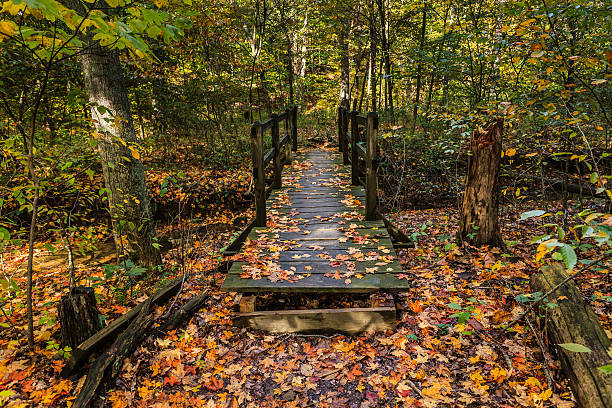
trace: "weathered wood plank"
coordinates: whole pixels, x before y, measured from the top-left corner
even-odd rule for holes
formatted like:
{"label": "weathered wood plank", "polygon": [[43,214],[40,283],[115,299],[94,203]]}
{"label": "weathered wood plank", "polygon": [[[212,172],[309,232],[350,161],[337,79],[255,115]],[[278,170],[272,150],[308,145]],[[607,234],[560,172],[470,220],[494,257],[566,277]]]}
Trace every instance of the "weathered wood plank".
{"label": "weathered wood plank", "polygon": [[[347,265],[354,264],[354,270],[350,272],[356,274],[398,274],[403,272],[401,266],[397,261],[388,263],[372,261],[363,261],[349,260],[337,266],[331,266],[331,262],[336,260],[332,259],[324,260],[314,256],[309,258],[297,260],[274,261],[283,270],[291,270],[297,274],[332,274],[338,271],[342,274],[347,273]],[[235,262],[228,273],[240,275],[244,273],[243,266],[248,264],[244,262]],[[371,270],[371,272],[366,271]]]}
{"label": "weathered wood plank", "polygon": [[274,238],[280,240],[286,240],[305,241],[331,239],[347,238],[349,242],[353,241],[353,236],[360,237],[355,239],[365,238],[371,240],[385,238],[389,238],[386,229],[376,227],[370,228],[354,229],[346,228],[351,235],[350,237],[343,232],[334,227],[327,228],[327,227],[320,228],[304,226],[297,231],[282,231],[259,228],[253,229],[247,238],[253,240],[263,237]]}
{"label": "weathered wood plank", "polygon": [[391,274],[369,274],[360,279],[352,277],[349,283],[344,279],[336,279],[318,274],[313,274],[296,282],[284,281],[273,282],[268,279],[243,279],[238,275],[229,273],[220,289],[231,292],[249,292],[308,293],[326,292],[343,293],[370,293],[378,290],[399,291],[406,290],[412,285],[407,279],[399,279],[397,275]]}
{"label": "weathered wood plank", "polygon": [[388,237],[378,238],[370,239],[365,242],[358,245],[352,241],[342,242],[337,239],[329,239],[325,240],[321,239],[305,240],[298,241],[296,240],[283,240],[277,239],[278,243],[291,242],[294,249],[306,250],[320,247],[326,250],[337,249],[347,249],[350,247],[359,247],[363,249],[366,248],[375,248],[382,247],[393,248],[393,245],[391,241]]}
{"label": "weathered wood plank", "polygon": [[368,331],[383,331],[396,328],[396,310],[394,306],[388,307],[329,309],[299,310],[269,311],[258,311],[251,313],[238,313],[233,316],[233,325],[243,327],[275,333],[289,333],[322,334],[340,333],[349,335],[353,335]]}

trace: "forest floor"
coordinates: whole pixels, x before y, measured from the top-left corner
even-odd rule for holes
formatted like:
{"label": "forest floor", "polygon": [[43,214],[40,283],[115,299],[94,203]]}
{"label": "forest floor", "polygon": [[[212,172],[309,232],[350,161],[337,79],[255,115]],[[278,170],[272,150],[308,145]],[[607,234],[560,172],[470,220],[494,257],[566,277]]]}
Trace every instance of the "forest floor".
{"label": "forest floor", "polygon": [[[523,321],[508,332],[499,328],[523,312],[522,295],[529,293],[528,278],[538,270],[531,238],[544,232],[541,219],[518,221],[521,212],[538,207],[538,203],[524,203],[520,211],[515,207],[502,207],[502,232],[507,250],[453,246],[459,215],[454,207],[403,211],[391,214],[396,224],[416,239],[416,247],[399,250],[399,258],[414,286],[395,298],[399,313],[397,329],[382,333],[366,333],[356,336],[273,335],[232,326],[230,318],[233,295],[218,291],[224,275],[211,273],[219,263],[218,252],[251,214],[220,207],[209,217],[181,218],[160,228],[160,233],[178,240],[180,246],[166,253],[164,260],[171,272],[150,287],[118,280],[97,287],[100,312],[112,321],[172,277],[190,273],[179,295],[154,311],[159,318],[205,290],[211,294],[206,305],[179,329],[166,333],[153,332],[125,363],[116,381],[112,383],[99,404],[114,407],[332,407],[435,406],[572,407],[571,392],[555,358],[540,348],[534,331]],[[67,287],[66,263],[40,270],[35,280],[35,352],[28,352],[25,345],[24,291],[2,307],[4,312],[13,308],[13,315],[0,317],[0,405],[11,407],[48,406],[69,406],[85,380],[85,371],[65,380],[58,375],[67,359],[58,355],[60,337],[55,304]],[[587,272],[576,281],[607,330],[612,330],[612,305],[603,298],[612,296],[612,278],[608,272]],[[111,255],[102,251],[105,258],[78,263],[78,268],[93,284],[104,276],[104,264]],[[3,271],[17,271],[26,256],[23,247],[3,256]],[[14,272],[19,286],[24,284],[23,272]],[[48,249],[42,242],[35,251],[42,256]],[[218,177],[233,183],[231,174],[219,173]],[[339,297],[335,302],[346,305],[347,297]]]}

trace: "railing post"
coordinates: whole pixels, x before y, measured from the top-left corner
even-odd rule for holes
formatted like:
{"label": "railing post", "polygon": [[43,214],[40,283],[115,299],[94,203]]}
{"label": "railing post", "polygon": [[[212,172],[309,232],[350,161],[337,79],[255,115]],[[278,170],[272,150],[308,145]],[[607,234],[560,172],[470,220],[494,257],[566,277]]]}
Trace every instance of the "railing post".
{"label": "railing post", "polygon": [[291,131],[292,126],[291,125],[291,111],[288,107],[285,110],[286,117],[285,120],[285,133],[288,139],[285,145],[285,159],[286,157],[285,164],[292,164],[292,150],[290,140],[292,138]]}
{"label": "railing post", "polygon": [[350,115],[351,115],[351,179],[352,185],[359,185],[359,157],[357,149],[357,144],[359,137],[359,130],[357,120],[358,111],[352,111]]}
{"label": "railing post", "polygon": [[368,221],[376,220],[377,194],[377,167],[378,163],[377,156],[377,140],[378,118],[378,114],[374,112],[370,112],[367,116],[367,123],[366,142],[367,146],[366,161],[366,209],[365,220]]}
{"label": "railing post", "polygon": [[297,115],[298,109],[297,105],[295,105],[292,110],[291,120],[292,126],[291,139],[292,137],[292,147],[294,152],[296,152],[298,147],[297,120]]}
{"label": "railing post", "polygon": [[256,122],[252,125],[251,132],[253,171],[253,177],[255,190],[254,193],[255,209],[256,213],[255,220],[255,226],[262,227],[266,227],[266,197],[265,170],[263,160],[263,128],[259,122]]}
{"label": "railing post", "polygon": [[280,141],[279,128],[278,117],[276,114],[272,114],[271,118],[272,120],[272,126],[271,130],[272,140],[272,144],[274,149],[273,160],[273,181],[272,188],[278,189],[282,187],[282,167],[280,147]]}
{"label": "railing post", "polygon": [[343,164],[348,165],[349,164],[348,149],[348,142],[347,137],[349,122],[349,113],[348,109],[343,109],[342,122],[342,128],[343,138],[342,142]]}

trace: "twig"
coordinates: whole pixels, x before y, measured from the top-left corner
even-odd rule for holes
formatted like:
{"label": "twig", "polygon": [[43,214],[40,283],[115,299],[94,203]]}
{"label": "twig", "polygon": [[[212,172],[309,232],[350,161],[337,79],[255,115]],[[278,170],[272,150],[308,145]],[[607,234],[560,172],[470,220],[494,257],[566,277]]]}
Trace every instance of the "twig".
{"label": "twig", "polygon": [[283,341],[287,339],[290,335],[291,334],[288,334],[284,335],[279,337],[281,338],[278,338],[278,341],[274,343],[274,344],[260,350],[252,355],[251,358],[260,354],[265,351],[269,350],[277,346]]}
{"label": "twig", "polygon": [[316,337],[320,338],[333,339],[333,338],[343,336],[342,334],[327,335],[319,334],[302,334],[292,333],[291,335],[295,337],[306,337],[304,338],[311,337]]}
{"label": "twig", "polygon": [[543,366],[545,375],[547,380],[547,385],[554,393],[554,385],[551,374],[548,367],[548,359],[547,352],[543,343],[538,333],[535,329],[531,321],[528,317],[525,317],[526,322],[532,331],[539,345],[544,358],[544,362]]}
{"label": "twig", "polygon": [[6,314],[4,308],[3,309],[4,304],[0,306],[0,311],[1,309],[2,313],[6,319],[7,322],[14,331],[17,336],[17,338],[20,338],[20,333],[16,326],[13,323]]}
{"label": "twig", "polygon": [[422,397],[422,393],[421,392],[418,388],[414,382],[409,379],[406,379],[404,380],[415,392],[416,393],[421,397]]}
{"label": "twig", "polygon": [[[524,318],[525,318],[528,312],[529,312],[542,302],[545,299],[554,292],[569,281],[574,279],[592,267],[611,257],[612,257],[612,252],[608,252],[610,253],[605,254],[598,259],[592,263],[584,267],[580,270],[574,274],[570,275],[561,282],[546,293],[537,300],[530,304],[523,313],[508,324],[504,329],[507,329],[512,327]],[[502,332],[499,332],[498,335],[499,336]]]}

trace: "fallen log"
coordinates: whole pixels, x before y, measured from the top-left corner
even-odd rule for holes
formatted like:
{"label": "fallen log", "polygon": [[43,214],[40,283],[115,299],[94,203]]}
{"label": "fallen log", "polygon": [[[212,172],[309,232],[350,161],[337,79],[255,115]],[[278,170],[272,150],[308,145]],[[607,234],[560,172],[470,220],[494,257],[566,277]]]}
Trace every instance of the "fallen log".
{"label": "fallen log", "polygon": [[[141,303],[133,308],[93,335],[73,349],[70,360],[60,374],[64,377],[69,376],[89,359],[90,356],[99,350],[128,326],[132,320],[138,316],[144,303]],[[183,282],[183,278],[181,277],[174,280],[154,294],[150,299],[152,304],[156,305],[161,304],[179,291]]]}
{"label": "fallen log", "polygon": [[90,407],[95,396],[102,385],[105,379],[114,378],[119,372],[126,357],[133,353],[142,340],[149,327],[152,325],[154,317],[151,313],[152,298],[149,298],[140,308],[138,315],[107,351],[98,357],[90,369],[83,385],[72,406],[74,408],[83,408]]}
{"label": "fallen log", "polygon": [[[564,181],[560,179],[553,179],[544,177],[521,174],[511,174],[507,176],[515,178],[530,180],[540,183],[544,183],[544,188],[558,192],[563,192],[564,188]],[[572,179],[567,185],[567,192],[574,194],[582,194],[583,196],[587,196],[599,198],[605,198],[604,193],[597,193],[597,189],[592,186],[578,183],[576,179]]]}
{"label": "fallen log", "polygon": [[[563,370],[569,380],[575,399],[580,407],[598,408],[612,407],[612,376],[605,373],[598,368],[612,363],[612,358],[608,353],[611,344],[597,317],[590,307],[584,302],[578,289],[573,281],[569,280],[557,289],[548,300],[559,306],[546,311],[546,331],[549,341],[559,358]],[[536,292],[547,293],[568,278],[563,265],[558,264],[551,266],[546,266],[530,278],[531,291]],[[592,351],[589,352],[577,352],[571,351],[557,345],[569,343],[583,345]]]}
{"label": "fallen log", "polygon": [[165,322],[159,330],[163,332],[170,330],[175,329],[181,325],[185,320],[196,312],[203,307],[206,301],[209,297],[208,290],[199,295],[192,298],[183,306],[176,312]]}
{"label": "fallen log", "polygon": [[[95,334],[86,340],[73,350],[69,361],[60,374],[64,377],[67,377],[71,375],[85,363],[86,363],[90,356],[99,351],[129,325],[132,320],[137,317],[144,303],[143,302],[130,310],[115,320],[106,327]],[[179,277],[174,280],[165,286],[148,299],[154,305],[161,305],[177,293],[178,293],[184,281],[184,277]],[[228,269],[232,262],[230,261],[225,261],[213,271],[223,271]]]}
{"label": "fallen log", "polygon": [[415,245],[413,241],[403,232],[393,224],[390,220],[377,210],[376,213],[377,217],[383,220],[384,224],[394,241],[394,246],[401,248],[413,248]]}
{"label": "fallen log", "polygon": [[[91,406],[95,397],[102,388],[105,382],[111,381],[118,375],[126,358],[130,356],[142,342],[154,321],[154,316],[152,312],[153,298],[149,298],[141,304],[138,315],[107,351],[98,357],[88,372],[86,379],[72,407],[77,408],[83,408]],[[176,328],[201,308],[209,297],[209,292],[205,291],[191,299],[171,316],[165,322],[155,333],[160,334]]]}

